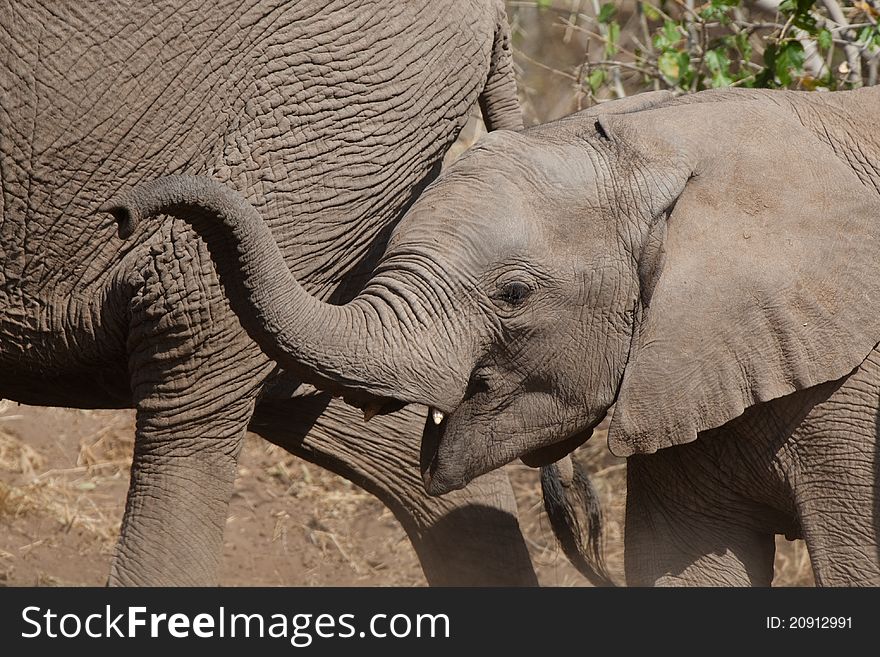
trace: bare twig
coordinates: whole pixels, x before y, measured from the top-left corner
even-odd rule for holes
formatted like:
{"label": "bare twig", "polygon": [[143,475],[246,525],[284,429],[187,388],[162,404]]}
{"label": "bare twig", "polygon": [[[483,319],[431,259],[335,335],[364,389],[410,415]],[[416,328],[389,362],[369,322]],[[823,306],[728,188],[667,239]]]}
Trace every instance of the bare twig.
{"label": "bare twig", "polygon": [[514,49],[514,53],[519,57],[540,68],[559,76],[564,77],[570,80],[577,82],[577,77],[567,72],[552,67],[531,57],[519,49]]}
{"label": "bare twig", "polygon": [[[579,14],[582,0],[571,0],[571,11],[569,17],[569,23],[576,23],[578,15]],[[571,28],[567,28],[563,37],[563,43],[567,44],[570,42],[573,31]]]}
{"label": "bare twig", "polygon": [[679,5],[683,9],[690,14],[694,22],[703,22],[703,18],[696,12],[694,0],[673,0],[675,4]]}
{"label": "bare twig", "polygon": [[[573,30],[580,32],[590,37],[595,38],[606,44],[608,43],[608,39],[606,35],[595,32],[579,25],[575,24],[571,26]],[[634,60],[649,61],[636,53],[625,48],[618,44],[618,51],[623,54],[633,58]]]}
{"label": "bare twig", "polygon": [[[638,2],[637,7],[640,26],[645,45],[644,48],[651,60],[655,58],[655,54],[646,15],[644,11],[644,7],[642,2]],[[655,77],[653,81],[653,89],[656,91],[660,89],[660,80]]]}
{"label": "bare twig", "polygon": [[[861,62],[859,48],[852,43],[856,38],[855,33],[851,29],[841,32],[849,43],[844,45],[844,50],[847,60],[849,70],[847,76],[848,82],[855,87],[859,87],[863,84],[861,72]],[[846,28],[850,27],[848,22],[836,0],[822,0],[822,3],[826,8],[831,19],[840,26]]]}
{"label": "bare twig", "polygon": [[785,37],[787,31],[792,24],[796,14],[791,14],[788,18],[783,27],[778,37],[777,36],[778,41],[782,41]]}

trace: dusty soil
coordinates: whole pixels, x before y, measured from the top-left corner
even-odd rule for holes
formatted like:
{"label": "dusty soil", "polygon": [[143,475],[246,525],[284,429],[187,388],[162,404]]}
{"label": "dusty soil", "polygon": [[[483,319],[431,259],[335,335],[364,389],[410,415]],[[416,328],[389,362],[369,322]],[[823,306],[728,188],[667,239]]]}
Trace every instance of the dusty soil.
{"label": "dusty soil", "polygon": [[[0,583],[8,585],[102,585],[106,579],[127,490],[134,423],[132,411],[89,411],[21,406],[7,402],[0,416]],[[247,436],[227,525],[221,583],[225,585],[425,585],[418,562],[405,534],[389,511],[376,499],[341,478],[296,458],[255,436]],[[558,552],[540,514],[539,488],[535,474],[522,467],[511,470],[518,480],[535,560],[547,584],[570,585],[582,581]]]}
{"label": "dusty soil", "polygon": [[[102,585],[106,579],[127,490],[133,432],[132,411],[92,411],[29,407],[0,401],[0,585]],[[221,581],[222,585],[385,586],[424,586],[425,582],[414,553],[402,529],[387,509],[376,499],[341,478],[302,461],[255,436],[247,436],[227,526]],[[581,586],[587,582],[571,567],[556,546],[543,513],[536,472],[519,464],[508,467],[517,495],[522,522],[541,583],[552,586]],[[598,435],[576,455],[589,464],[607,511],[609,564],[613,573],[621,574],[623,480],[624,466],[609,455]],[[808,559],[802,545],[784,544],[777,560],[779,585],[810,584]]]}

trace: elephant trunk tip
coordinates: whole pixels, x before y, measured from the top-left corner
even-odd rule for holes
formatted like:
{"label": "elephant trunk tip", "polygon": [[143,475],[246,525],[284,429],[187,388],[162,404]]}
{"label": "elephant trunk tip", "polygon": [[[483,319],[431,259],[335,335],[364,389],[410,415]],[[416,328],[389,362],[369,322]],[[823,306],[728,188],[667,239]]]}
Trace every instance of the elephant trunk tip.
{"label": "elephant trunk tip", "polygon": [[106,213],[110,213],[114,218],[118,226],[118,234],[119,238],[125,240],[132,236],[140,222],[140,216],[136,209],[129,204],[123,195],[114,198],[100,207],[99,212]]}

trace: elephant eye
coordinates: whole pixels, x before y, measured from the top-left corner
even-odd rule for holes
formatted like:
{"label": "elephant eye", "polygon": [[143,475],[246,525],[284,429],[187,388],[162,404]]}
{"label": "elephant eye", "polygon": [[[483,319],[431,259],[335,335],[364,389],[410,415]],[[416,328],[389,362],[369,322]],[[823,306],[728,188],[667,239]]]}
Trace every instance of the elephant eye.
{"label": "elephant eye", "polygon": [[531,288],[526,284],[520,281],[511,281],[504,284],[499,291],[497,298],[506,303],[515,306],[520,304],[528,297],[531,292]]}

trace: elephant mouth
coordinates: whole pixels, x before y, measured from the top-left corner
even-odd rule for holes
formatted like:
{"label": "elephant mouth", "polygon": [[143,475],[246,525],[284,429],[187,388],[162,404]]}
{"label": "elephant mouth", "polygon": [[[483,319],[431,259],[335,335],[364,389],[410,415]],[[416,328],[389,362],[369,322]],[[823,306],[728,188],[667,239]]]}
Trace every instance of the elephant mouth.
{"label": "elephant mouth", "polygon": [[432,496],[439,496],[465,487],[475,478],[512,460],[516,456],[495,452],[486,452],[479,437],[475,440],[473,430],[462,417],[468,415],[467,411],[457,407],[452,413],[445,413],[433,407],[429,407],[423,433],[420,450],[420,468],[425,491]]}
{"label": "elephant mouth", "polygon": [[[524,452],[522,443],[513,442],[507,443],[482,440],[467,430],[467,421],[461,421],[460,415],[467,415],[460,406],[449,414],[429,406],[423,433],[420,451],[420,470],[426,492],[435,497],[463,487],[479,476],[513,461],[517,458],[530,467],[541,467],[556,462],[576,449],[589,439],[602,418],[568,435],[553,437],[549,434],[543,434],[542,441],[546,444]],[[548,439],[554,441],[547,444]]]}
{"label": "elephant mouth", "polygon": [[435,478],[440,460],[439,456],[442,440],[449,420],[448,415],[429,406],[420,448],[420,470],[426,491],[433,495],[442,494],[452,489],[441,489],[436,484]]}

